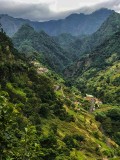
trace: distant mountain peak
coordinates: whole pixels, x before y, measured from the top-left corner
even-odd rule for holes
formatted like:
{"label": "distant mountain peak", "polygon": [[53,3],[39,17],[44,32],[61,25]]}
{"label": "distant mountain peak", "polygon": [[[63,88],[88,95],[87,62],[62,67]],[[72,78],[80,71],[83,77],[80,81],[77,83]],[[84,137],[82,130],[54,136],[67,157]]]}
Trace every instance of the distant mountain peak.
{"label": "distant mountain peak", "polygon": [[28,24],[23,24],[19,29],[17,33],[15,34],[26,34],[26,37],[29,33],[34,32],[35,32],[34,28],[32,27]]}
{"label": "distant mountain peak", "polygon": [[20,29],[25,29],[30,30],[34,30],[34,28],[30,26],[30,25],[26,23],[27,24],[23,24]]}
{"label": "distant mountain peak", "polygon": [[99,12],[114,12],[116,11],[106,8],[101,8],[95,11],[94,12],[94,13]]}
{"label": "distant mountain peak", "polygon": [[71,14],[67,17],[65,18],[67,19],[71,18],[78,17],[78,16],[83,17],[87,15],[90,16],[88,15],[97,14],[102,14],[100,13],[104,14],[108,14],[112,13],[110,14],[115,13],[115,11],[107,8],[101,8],[101,9],[94,11],[93,12],[88,14],[84,13],[75,13]]}
{"label": "distant mountain peak", "polygon": [[72,14],[65,18],[65,19],[69,19],[79,17],[84,17],[86,15],[83,13],[74,13]]}
{"label": "distant mountain peak", "polygon": [[0,14],[0,17],[11,17],[7,14]]}
{"label": "distant mountain peak", "polygon": [[[59,20],[55,20],[44,22],[36,22],[24,19],[18,18],[14,18],[7,15],[5,15],[1,14],[0,16],[2,17],[0,21],[1,25],[2,23],[3,28],[7,34],[7,35],[12,36],[16,33],[21,26],[26,23],[33,27],[36,31],[40,31],[43,30],[49,35],[54,36],[59,35],[63,33],[69,33],[74,36],[84,35],[88,35],[93,33],[97,31],[98,29],[102,24],[102,23],[115,11],[103,8],[101,9],[96,11],[88,15],[87,15],[83,13],[77,14],[79,13],[74,13],[70,15],[64,19]],[[33,29],[31,28],[29,27],[29,29]]]}
{"label": "distant mountain peak", "polygon": [[44,36],[48,35],[47,36],[49,35],[43,30],[42,29],[39,33],[42,35],[46,35]]}

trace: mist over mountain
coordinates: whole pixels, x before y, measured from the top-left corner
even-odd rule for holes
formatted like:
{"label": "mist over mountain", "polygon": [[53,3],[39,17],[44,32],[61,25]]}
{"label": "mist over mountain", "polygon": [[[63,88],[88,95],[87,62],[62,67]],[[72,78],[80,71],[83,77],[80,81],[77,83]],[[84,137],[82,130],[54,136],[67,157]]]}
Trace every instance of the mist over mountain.
{"label": "mist over mountain", "polygon": [[50,67],[54,70],[58,72],[60,72],[67,66],[70,61],[68,58],[68,53],[62,49],[59,45],[59,44],[56,43],[53,38],[48,35],[43,31],[39,32],[39,33],[34,30],[35,29],[28,25],[23,25],[13,37],[12,39],[15,46],[21,53],[25,53],[26,57],[35,59],[35,58],[39,59],[43,63],[49,66]]}
{"label": "mist over mountain", "polygon": [[98,46],[104,42],[105,40],[109,39],[111,35],[112,35],[118,31],[120,30],[120,14],[118,13],[114,13],[112,14],[107,18],[96,32],[91,35],[87,36],[84,37],[84,36],[80,38],[79,36],[76,40],[75,40],[64,46],[62,47],[70,53],[75,55],[76,59],[82,56],[84,56],[84,54],[88,54]]}
{"label": "mist over mountain", "polygon": [[[102,3],[97,3],[93,0],[89,1],[81,0],[81,5],[83,1],[87,4],[94,4],[90,10],[97,10],[90,14],[72,14],[64,19],[41,22],[36,22],[20,18],[14,18],[6,14],[0,14],[0,130],[0,160],[88,160],[120,160],[120,14],[105,8],[98,10],[96,8],[106,4],[106,8],[112,8],[118,11],[120,2],[116,0],[107,1],[99,0]],[[43,0],[47,3],[42,4],[42,0],[31,1],[33,0],[20,1],[13,0],[14,4],[7,0],[1,2],[1,6],[3,13],[11,13],[17,17],[22,14],[25,18],[27,14],[32,19],[34,15],[39,18],[38,13],[42,13],[48,19],[54,13],[50,9],[50,5],[57,9],[57,2],[64,7],[68,5],[67,1],[49,0]],[[69,8],[76,2],[71,0]],[[47,17],[47,13],[51,14]]]}
{"label": "mist over mountain", "polygon": [[0,15],[0,22],[2,25],[5,31],[9,36],[13,36],[22,25],[27,23],[28,24],[33,27],[36,31],[44,30],[47,34],[52,35],[58,35],[62,33],[69,33],[76,36],[79,35],[83,35],[90,34],[94,33],[109,16],[114,12],[113,10],[105,9],[101,9],[97,11],[96,11],[93,13],[88,15],[82,14],[73,14],[64,19],[58,20],[53,20],[45,22],[35,22],[23,19],[15,18],[11,17],[8,15]]}

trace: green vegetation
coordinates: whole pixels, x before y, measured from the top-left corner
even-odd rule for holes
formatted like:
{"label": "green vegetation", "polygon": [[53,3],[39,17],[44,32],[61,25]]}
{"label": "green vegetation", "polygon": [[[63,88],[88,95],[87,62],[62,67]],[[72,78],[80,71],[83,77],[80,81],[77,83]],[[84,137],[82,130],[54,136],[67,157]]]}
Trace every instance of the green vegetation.
{"label": "green vegetation", "polygon": [[108,105],[104,106],[101,107],[103,108],[101,108],[95,112],[96,118],[97,121],[101,122],[101,126],[105,133],[111,137],[119,146],[120,144],[120,126],[119,128],[120,124],[120,108],[117,106],[113,106],[115,107]]}
{"label": "green vegetation", "polygon": [[[1,29],[0,34],[0,129],[0,160],[68,160],[88,160],[107,159],[120,159],[120,111],[119,107],[120,103],[120,32],[119,28],[120,23],[120,15],[115,13],[106,20],[98,31],[91,36],[74,37],[68,34],[63,34],[57,37],[50,37],[44,31],[36,32],[33,28],[28,25],[23,25],[14,36],[13,39],[15,46],[20,52],[15,49],[11,41]],[[95,111],[90,113],[91,102],[85,98],[85,94],[92,94],[103,102],[103,104],[97,106]],[[77,58],[84,53],[84,55],[75,63],[65,69],[65,67]],[[59,75],[57,73],[61,74],[64,69],[65,80]],[[68,55],[67,50],[71,49]],[[66,19],[69,20],[71,16]]]}
{"label": "green vegetation", "polygon": [[39,159],[44,160],[64,160],[73,160],[97,159],[106,157],[112,158],[115,156],[119,156],[119,148],[117,144],[113,141],[109,139],[110,148],[105,139],[108,139],[102,132],[99,128],[100,124],[95,120],[95,116],[87,112],[83,107],[90,103],[85,102],[80,93],[76,88],[72,87],[71,89],[65,86],[65,82],[61,77],[49,70],[47,72],[43,73],[38,72],[38,68],[42,66],[42,63],[36,66],[35,63],[27,62],[27,60],[15,50],[9,38],[5,34],[0,32],[0,101],[0,126],[1,130],[0,135],[0,159],[3,160],[13,159],[14,160],[27,160],[25,159],[35,160]]}
{"label": "green vegetation", "polygon": [[[120,98],[119,93],[120,87],[119,82],[120,72],[119,74],[120,64],[119,60],[120,58],[120,50],[119,46],[120,42],[120,32],[117,32],[108,40],[103,43],[103,44],[99,46],[94,50],[87,56],[82,58],[74,65],[69,67],[68,70],[65,71],[65,75],[68,75],[68,78],[72,72],[73,73],[72,77],[70,77],[74,79],[76,76],[76,81],[73,82],[81,92],[86,93],[92,94],[99,98],[105,103],[110,103],[116,105],[116,104],[119,105],[120,103]],[[70,78],[71,82],[73,81]]]}
{"label": "green vegetation", "polygon": [[67,44],[65,49],[72,55],[76,57],[76,59],[79,59],[85,55],[88,54],[95,49],[97,48],[95,47],[102,45],[100,44],[104,44],[102,43],[107,40],[113,35],[117,32],[119,31],[120,27],[120,14],[118,13],[114,13],[107,18],[107,19],[96,32],[89,36],[88,35],[82,38],[80,38],[74,41],[68,45]]}
{"label": "green vegetation", "polygon": [[[119,145],[120,145],[120,108],[119,110],[120,102],[120,46],[119,48],[120,40],[120,15],[115,13],[107,19],[98,31],[91,36],[90,37],[86,37],[86,44],[81,41],[81,45],[76,44],[80,50],[81,47],[86,50],[86,47],[84,45],[88,44],[88,39],[92,38],[92,42],[90,39],[89,43],[93,50],[91,52],[91,48],[87,45],[89,49],[87,49],[89,51],[83,54],[85,55],[72,65],[65,69],[64,74],[67,81],[66,84],[69,86],[73,86],[73,85],[81,91],[82,95],[88,94],[93,95],[99,99],[103,102],[103,105],[98,108],[97,109],[93,114],[94,114],[96,118],[95,119],[100,122],[100,129],[103,133],[114,141]],[[98,138],[98,133],[94,132],[94,136]],[[87,104],[84,109],[88,110],[89,108]],[[110,146],[109,141],[105,140],[108,145]],[[82,54],[82,49],[81,52]]]}
{"label": "green vegetation", "polygon": [[19,51],[20,52],[24,53],[27,58],[32,59],[36,59],[43,63],[45,65],[46,65],[51,68],[55,71],[60,72],[64,69],[67,64],[68,66],[69,61],[67,57],[67,52],[66,52],[57,44],[53,38],[47,35],[44,31],[38,32],[36,32],[33,28],[28,25],[23,25],[14,36],[12,39],[15,46]]}

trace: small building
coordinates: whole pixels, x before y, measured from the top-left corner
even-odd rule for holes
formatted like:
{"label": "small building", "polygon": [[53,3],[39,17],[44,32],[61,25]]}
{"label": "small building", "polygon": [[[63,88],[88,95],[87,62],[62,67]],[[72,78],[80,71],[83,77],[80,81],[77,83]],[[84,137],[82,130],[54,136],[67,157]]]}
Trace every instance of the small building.
{"label": "small building", "polygon": [[99,108],[102,103],[102,101],[92,95],[90,95],[86,94],[85,100],[89,101],[91,105],[90,110],[90,112],[92,112],[96,110],[96,108]]}

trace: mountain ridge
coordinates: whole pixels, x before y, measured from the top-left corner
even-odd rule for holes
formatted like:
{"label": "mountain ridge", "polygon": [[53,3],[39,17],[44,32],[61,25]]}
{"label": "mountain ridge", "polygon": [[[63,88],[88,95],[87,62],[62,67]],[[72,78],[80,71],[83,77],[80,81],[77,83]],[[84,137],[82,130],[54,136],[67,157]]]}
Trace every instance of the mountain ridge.
{"label": "mountain ridge", "polygon": [[84,56],[84,54],[86,54],[90,52],[95,49],[95,48],[101,44],[106,40],[110,38],[113,34],[119,30],[120,26],[120,14],[118,13],[114,13],[112,14],[107,18],[96,32],[89,36],[88,36],[81,38],[76,39],[74,42],[70,43],[68,44],[70,45],[66,45],[65,50],[66,50],[72,54],[73,53],[75,54],[77,58],[82,57],[80,56]]}
{"label": "mountain ridge", "polygon": [[24,52],[25,54],[28,58],[32,56],[37,58],[50,67],[54,70],[60,72],[66,67],[69,62],[68,56],[67,58],[68,53],[63,50],[55,41],[55,40],[43,31],[37,32],[31,26],[27,25],[23,25],[14,36],[12,39],[15,46],[20,52]]}
{"label": "mountain ridge", "polygon": [[[14,30],[16,32],[11,40],[0,26],[0,129],[0,160],[74,160],[120,160],[120,72],[120,15],[110,10],[102,9],[90,15],[78,14],[71,15],[64,20],[54,21],[50,21],[51,25],[46,27],[46,22],[42,22],[45,30],[41,29],[38,22],[27,22],[31,24],[22,24],[23,20],[19,19],[14,22],[12,17],[5,15],[3,20],[7,30],[11,36]],[[61,33],[64,28],[64,32],[69,25],[68,33],[64,33],[57,36],[51,36],[47,33],[51,31],[51,35]],[[80,32],[83,34],[79,36],[73,36],[69,33],[79,34]],[[66,48],[71,47],[68,52]],[[96,28],[91,28],[94,24]],[[101,28],[99,23],[102,23]],[[94,32],[92,35],[87,35]],[[57,23],[57,30],[55,25]],[[98,26],[96,33],[95,30]],[[64,71],[64,76],[62,71]]]}
{"label": "mountain ridge", "polygon": [[[65,32],[67,33],[71,33],[73,35],[92,34],[91,33],[95,32],[106,19],[111,14],[114,12],[113,10],[103,9],[100,10],[95,12],[90,14],[91,15],[79,14],[75,15],[78,17],[77,20],[74,21],[74,18],[71,18],[72,15],[67,17],[67,18],[59,20],[53,20],[45,22],[34,22],[32,21],[19,18],[15,18],[15,19],[12,17],[9,18],[6,14],[6,16],[1,15],[1,18],[0,23],[2,24],[3,28],[9,36],[13,36],[23,24],[27,23],[33,27],[36,31],[44,30],[47,34],[52,35],[58,35]],[[95,16],[95,14],[100,13],[98,12],[102,13]],[[9,29],[6,27],[9,26]],[[87,20],[86,18],[87,16],[88,18]],[[80,16],[81,18],[79,18]],[[83,16],[84,18],[82,18]],[[78,21],[79,19],[79,23]]]}
{"label": "mountain ridge", "polygon": [[32,63],[26,59],[22,60],[19,56],[18,50],[15,50],[11,41],[5,34],[0,32],[0,101],[0,120],[2,120],[2,123],[0,123],[1,132],[0,133],[0,147],[0,159],[28,159],[55,160],[62,159],[71,160],[75,159],[78,160],[93,159],[97,159],[107,157],[113,158],[119,154],[118,149],[119,149],[117,144],[109,138],[104,135],[100,129],[100,123],[97,122],[94,115],[89,113],[85,108],[89,107],[90,103],[85,101],[78,90],[74,88],[69,88],[64,85],[64,81],[56,74],[49,70],[45,73],[37,72],[41,64],[34,60]]}
{"label": "mountain ridge", "polygon": [[[99,46],[98,46],[92,51],[87,55],[86,55],[79,60],[75,63],[69,67],[65,71],[65,78],[67,75],[70,79],[70,77],[76,79],[77,82],[76,82],[81,91],[85,89],[85,84],[87,87],[87,83],[88,85],[89,91],[93,93],[94,92],[94,88],[92,91],[92,87],[93,86],[89,87],[89,81],[91,81],[91,79],[95,79],[96,76],[96,80],[99,73],[104,72],[110,67],[114,66],[114,63],[118,63],[119,66],[120,54],[119,44],[120,42],[120,29],[119,31],[113,34],[110,38],[106,40]],[[96,94],[100,95],[100,99],[105,98],[104,93],[103,95],[96,91]],[[113,92],[117,91],[117,87],[112,84],[110,85],[115,88],[114,89],[112,92]],[[119,97],[117,97],[117,94],[115,94],[116,96],[115,101],[116,99],[119,105],[120,101],[119,103]],[[112,98],[107,101],[107,97],[105,101],[113,103],[112,102],[113,100]],[[107,87],[107,84],[109,89],[109,85],[107,83],[106,85]],[[84,84],[82,87],[82,81]],[[117,72],[118,76],[119,78],[119,74]],[[96,86],[95,88],[97,88],[97,83]],[[112,78],[110,77],[109,77],[110,79]],[[95,80],[93,81],[97,82]],[[98,85],[99,87],[99,82]],[[107,92],[106,89],[105,91]],[[83,77],[83,81],[82,80]],[[81,79],[81,83],[80,81]],[[116,65],[117,67],[117,64]]]}

